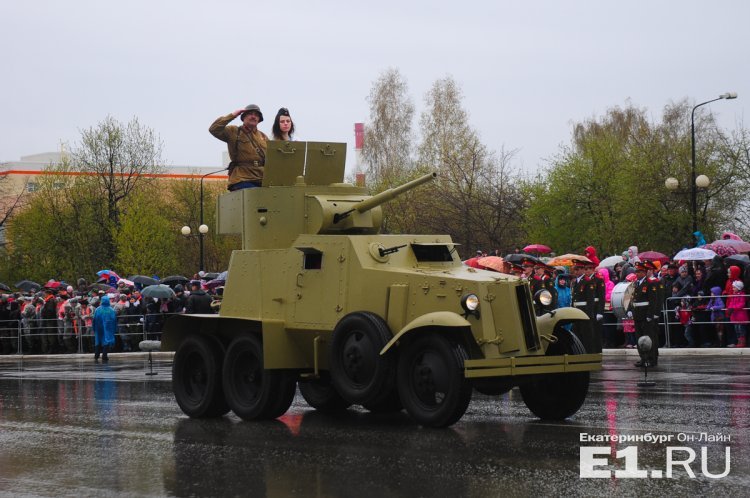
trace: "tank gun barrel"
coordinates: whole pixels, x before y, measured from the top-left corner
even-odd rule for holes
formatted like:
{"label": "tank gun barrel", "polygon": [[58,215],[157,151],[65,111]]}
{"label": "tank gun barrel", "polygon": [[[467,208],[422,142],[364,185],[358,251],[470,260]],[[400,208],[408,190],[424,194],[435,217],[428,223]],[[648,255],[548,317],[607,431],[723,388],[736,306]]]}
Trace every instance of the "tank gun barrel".
{"label": "tank gun barrel", "polygon": [[357,211],[360,213],[370,210],[382,204],[391,200],[407,191],[408,191],[436,178],[437,172],[432,172],[397,187],[391,188],[377,194],[369,198],[356,203],[351,209],[343,213],[338,213],[334,215],[334,224],[348,217],[352,212]]}

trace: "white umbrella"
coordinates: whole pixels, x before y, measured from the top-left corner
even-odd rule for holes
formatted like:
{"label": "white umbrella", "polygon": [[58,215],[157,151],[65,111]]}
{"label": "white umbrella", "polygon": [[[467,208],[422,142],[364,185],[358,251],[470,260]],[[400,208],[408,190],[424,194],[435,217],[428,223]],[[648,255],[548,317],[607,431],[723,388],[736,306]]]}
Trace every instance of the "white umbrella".
{"label": "white umbrella", "polygon": [[597,268],[612,268],[618,263],[623,263],[625,261],[621,255],[616,255],[614,256],[610,256],[601,260]]}
{"label": "white umbrella", "polygon": [[677,253],[672,259],[676,261],[683,260],[709,260],[714,258],[717,254],[713,251],[708,249],[700,248],[695,248],[685,249]]}

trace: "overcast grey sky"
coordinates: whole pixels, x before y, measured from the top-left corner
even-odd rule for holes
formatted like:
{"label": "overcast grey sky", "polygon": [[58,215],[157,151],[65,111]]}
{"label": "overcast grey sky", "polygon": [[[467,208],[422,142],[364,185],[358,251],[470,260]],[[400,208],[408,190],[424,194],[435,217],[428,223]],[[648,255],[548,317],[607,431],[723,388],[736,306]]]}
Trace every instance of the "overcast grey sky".
{"label": "overcast grey sky", "polygon": [[388,67],[397,67],[406,78],[419,114],[425,93],[436,79],[451,75],[462,87],[471,122],[491,149],[518,149],[515,166],[533,172],[570,140],[571,124],[629,102],[648,110],[656,121],[666,104],[686,98],[697,104],[727,91],[739,92],[739,99],[710,104],[723,128],[738,128],[750,106],[750,2],[742,0],[680,1],[456,1],[253,1],[133,0],[117,2],[98,0],[3,1],[0,7],[0,40],[2,67],[0,82],[0,161],[18,160],[23,155],[58,150],[60,142],[76,143],[81,129],[93,126],[109,114],[124,123],[135,116],[164,139],[164,158],[171,165],[219,166],[225,145],[208,134],[208,125],[217,117],[250,103],[258,103],[266,117],[260,128],[269,134],[274,113],[281,105],[290,109],[301,139],[348,142],[353,148],[353,122],[368,121],[367,98],[374,80]]}

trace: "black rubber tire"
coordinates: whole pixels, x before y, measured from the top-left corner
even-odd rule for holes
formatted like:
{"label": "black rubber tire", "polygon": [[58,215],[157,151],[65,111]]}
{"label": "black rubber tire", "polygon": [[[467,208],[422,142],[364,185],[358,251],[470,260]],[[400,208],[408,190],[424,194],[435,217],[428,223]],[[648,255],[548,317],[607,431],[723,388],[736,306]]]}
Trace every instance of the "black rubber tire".
{"label": "black rubber tire", "polygon": [[197,334],[193,334],[185,338],[175,353],[172,372],[172,385],[176,401],[185,414],[193,418],[202,418],[219,417],[230,411],[224,395],[221,379],[222,363],[222,351],[220,345],[214,340]]}
{"label": "black rubber tire", "polygon": [[311,407],[324,412],[338,412],[346,410],[351,404],[342,398],[331,384],[330,375],[328,372],[321,372],[319,379],[311,380],[300,380],[298,384],[301,395]]}
{"label": "black rubber tire", "polygon": [[398,392],[405,409],[414,420],[424,426],[437,428],[452,425],[463,416],[471,400],[472,386],[464,375],[464,362],[467,358],[467,353],[463,346],[451,337],[437,333],[431,333],[416,338],[405,346],[399,357],[398,368]]}
{"label": "black rubber tire", "polygon": [[397,388],[394,387],[390,394],[383,400],[376,404],[367,404],[363,405],[364,408],[373,413],[395,413],[404,409],[400,399]]}
{"label": "black rubber tire", "polygon": [[293,400],[296,388],[296,378],[291,373],[281,370],[267,370],[263,368],[263,347],[259,338],[251,334],[247,334],[234,339],[226,352],[222,374],[224,391],[227,402],[235,414],[244,420],[272,419],[281,416],[287,411]]}
{"label": "black rubber tire", "polygon": [[[526,405],[533,414],[544,420],[562,420],[571,416],[577,412],[583,404],[587,395],[590,377],[589,372],[573,372],[569,373],[550,374],[535,376],[519,386],[522,397]],[[579,354],[585,354],[586,351],[581,342],[575,335],[561,328],[556,332],[557,342],[550,345],[546,355]]]}
{"label": "black rubber tire", "polygon": [[384,320],[373,313],[365,312],[355,312],[344,317],[337,325],[333,332],[330,349],[330,371],[333,386],[344,399],[353,404],[376,405],[384,401],[395,387],[396,367],[396,356],[392,353],[381,356],[380,351],[393,336]]}

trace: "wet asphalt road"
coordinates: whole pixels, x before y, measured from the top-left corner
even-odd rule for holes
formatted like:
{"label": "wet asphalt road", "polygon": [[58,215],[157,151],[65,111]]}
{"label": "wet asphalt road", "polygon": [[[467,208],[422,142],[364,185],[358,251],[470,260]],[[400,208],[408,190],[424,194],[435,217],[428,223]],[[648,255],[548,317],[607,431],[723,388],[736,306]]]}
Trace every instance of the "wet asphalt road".
{"label": "wet asphalt road", "polygon": [[[586,404],[575,416],[565,423],[540,422],[531,416],[516,390],[497,398],[476,394],[463,420],[446,430],[424,429],[412,423],[405,413],[378,416],[354,409],[336,419],[311,410],[298,395],[286,416],[271,422],[242,422],[232,415],[216,420],[199,421],[186,418],[172,399],[170,358],[156,360],[156,377],[145,377],[145,359],[119,356],[103,366],[87,359],[0,361],[0,494],[16,496],[323,496],[327,497],[442,496],[685,496],[690,495],[747,496],[750,485],[750,359],[746,356],[662,356],[659,370],[648,376],[658,383],[655,388],[637,388],[638,373],[624,356],[605,356],[605,370],[594,375]],[[683,467],[675,467],[673,478],[581,478],[580,446],[609,446],[610,455],[598,455],[610,463],[594,470],[623,470],[627,458],[614,452],[635,445],[638,469],[666,471],[667,446],[688,446],[696,452],[696,460],[690,466],[697,477],[690,478]],[[670,443],[580,443],[581,433],[595,435],[672,435]],[[701,469],[701,446],[706,446],[707,471],[719,475],[725,468],[725,447],[730,447],[730,473],[716,480],[704,476]],[[677,437],[698,437],[701,432],[728,437],[731,441],[677,442]],[[674,460],[682,460],[687,453],[677,453]]]}

